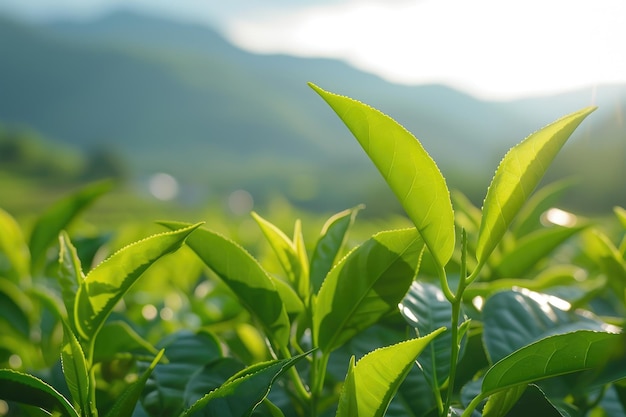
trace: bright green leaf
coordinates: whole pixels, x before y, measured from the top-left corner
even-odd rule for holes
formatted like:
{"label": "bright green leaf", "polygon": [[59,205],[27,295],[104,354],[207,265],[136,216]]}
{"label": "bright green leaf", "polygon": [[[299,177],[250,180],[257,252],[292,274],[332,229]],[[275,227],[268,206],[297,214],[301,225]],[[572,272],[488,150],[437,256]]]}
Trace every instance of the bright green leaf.
{"label": "bright green leaf", "polygon": [[35,267],[39,267],[44,260],[46,251],[51,244],[55,241],[62,230],[68,227],[72,220],[99,197],[112,189],[112,182],[108,181],[104,181],[89,185],[70,195],[58,201],[49,208],[40,217],[35,224],[32,231],[29,243],[31,255],[31,264]]}
{"label": "bright green leaf", "polygon": [[351,131],[399,200],[407,214],[417,228],[437,264],[441,267],[446,265],[453,253],[455,244],[454,215],[449,193],[445,180],[434,161],[414,136],[390,117],[371,107],[350,98],[325,91],[313,84],[308,84],[328,103]]}
{"label": "bright green leaf", "polygon": [[73,317],[74,311],[74,305],[76,298],[76,293],[84,278],[82,271],[81,264],[76,249],[71,242],[69,237],[64,230],[59,235],[59,248],[60,246],[58,265],[56,273],[58,281],[60,285],[63,302],[71,319],[70,324],[75,322]]}
{"label": "bright green leaf", "polygon": [[626,228],[626,210],[622,207],[618,206],[614,207],[614,212],[620,223],[625,230]]}
{"label": "bright green leaf", "polygon": [[117,303],[136,281],[144,271],[161,257],[177,250],[191,233],[198,228],[199,224],[168,232],[155,235],[129,245],[120,250],[89,272],[79,287],[76,297],[74,317],[76,327],[83,339],[90,340],[95,336]]}
{"label": "bright green leaf", "polygon": [[323,226],[320,237],[317,242],[311,259],[310,272],[310,278],[312,287],[315,294],[319,291],[324,279],[333,266],[344,243],[348,231],[354,222],[355,217],[362,206],[358,206],[352,209],[345,210],[330,217]]}
{"label": "bright green leaf", "polygon": [[[290,326],[286,305],[297,303],[301,303],[295,293],[290,293],[286,290],[278,291],[279,280],[272,278],[252,256],[243,248],[231,240],[209,230],[202,228],[188,238],[187,243],[207,266],[212,270],[226,283],[239,299],[242,304],[259,322],[274,346],[287,346],[289,338]],[[173,228],[180,227],[179,223],[162,223],[165,227]],[[282,299],[289,295],[289,299]]]}
{"label": "bright green leaf", "polygon": [[579,330],[574,332],[547,337],[522,348],[505,357],[490,368],[485,374],[482,385],[482,394],[487,395],[522,384],[526,384],[548,378],[575,372],[589,370],[602,371],[609,361],[618,356],[624,356],[624,335],[620,334]]}
{"label": "bright green leaf", "polygon": [[431,341],[445,329],[441,328],[426,336],[375,350],[362,358],[354,366],[354,360],[351,361],[346,379],[347,383],[343,387],[336,416],[341,417],[383,417],[393,397],[406,376],[414,365],[416,358]]}
{"label": "bright green leaf", "polygon": [[416,268],[425,244],[415,228],[378,233],[344,257],[328,274],[319,292],[313,312],[313,340],[325,353],[329,353],[363,330],[376,322],[385,315],[394,310],[407,292],[416,273]]}
{"label": "bright green leaf", "polygon": [[212,391],[199,400],[181,415],[181,417],[199,416],[242,417],[248,417],[254,410],[267,396],[274,381],[308,354],[306,353],[289,359],[275,360],[253,365],[250,371],[245,369],[218,388]]}
{"label": "bright green leaf", "polygon": [[625,301],[626,293],[626,262],[624,262],[621,252],[611,241],[605,234],[598,230],[592,230],[584,234],[584,238],[585,253],[596,262],[608,278],[608,285],[620,299]]}
{"label": "bright green leaf", "polygon": [[33,376],[8,369],[0,369],[0,399],[7,401],[13,401],[38,407],[51,413],[56,412],[60,413],[64,416],[73,417],[79,417],[79,414],[74,409],[65,397],[64,397],[50,385],[39,379]]}
{"label": "bright green leaf", "polygon": [[490,396],[483,410],[482,417],[504,417],[524,393],[527,387],[527,384],[521,384],[498,392]]}
{"label": "bright green leaf", "polygon": [[30,254],[21,230],[14,218],[5,211],[0,208],[0,229],[3,233],[0,233],[0,276],[10,279],[16,284],[28,278],[30,269]]}
{"label": "bright green leaf", "polygon": [[253,211],[252,216],[258,224],[276,255],[285,273],[288,280],[299,295],[301,299],[305,299],[308,295],[309,291],[308,270],[308,265],[297,249],[296,242],[290,239],[276,226]]}
{"label": "bright green leaf", "polygon": [[69,325],[64,320],[64,344],[61,351],[61,360],[64,377],[78,412],[85,415],[89,414],[90,408],[90,397],[89,399],[90,386],[89,371],[87,362],[81,346],[78,340]]}
{"label": "bright green leaf", "polygon": [[164,350],[163,349],[157,353],[157,354],[149,366],[148,369],[143,372],[140,378],[135,381],[128,387],[127,387],[117,399],[107,414],[107,417],[131,417],[133,414],[142,392],[147,381],[150,375],[164,354]]}
{"label": "bright green leaf", "polygon": [[476,250],[476,254],[479,264],[484,264],[525,202],[529,197],[541,179],[554,158],[576,128],[588,114],[594,111],[596,107],[588,107],[577,112],[568,115],[532,134],[517,145],[510,149],[501,162],[489,187],[483,206],[483,212]]}

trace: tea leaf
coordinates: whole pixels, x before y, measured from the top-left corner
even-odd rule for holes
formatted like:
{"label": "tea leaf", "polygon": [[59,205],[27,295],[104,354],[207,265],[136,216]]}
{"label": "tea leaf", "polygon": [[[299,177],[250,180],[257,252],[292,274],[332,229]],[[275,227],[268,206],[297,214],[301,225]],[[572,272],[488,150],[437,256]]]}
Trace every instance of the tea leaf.
{"label": "tea leaf", "polygon": [[301,299],[305,299],[309,294],[308,266],[306,262],[306,258],[303,258],[296,247],[296,243],[288,238],[279,228],[256,213],[252,211],[252,216],[258,224],[276,255],[285,273],[288,280],[299,295]]}
{"label": "tea leaf", "polygon": [[498,392],[490,396],[483,410],[482,417],[504,417],[517,402],[526,390],[527,386],[526,384],[521,384]]}
{"label": "tea leaf", "polygon": [[596,107],[588,107],[579,111],[566,116],[530,135],[520,143],[509,150],[499,165],[486,195],[483,206],[483,212],[476,250],[476,254],[479,265],[484,264],[491,253],[503,237],[505,232],[524,203],[529,197],[541,179],[554,158],[570,136],[587,115],[594,111]]}
{"label": "tea leaf", "polygon": [[[287,346],[289,338],[290,322],[287,313],[286,305],[297,303],[302,306],[301,302],[296,294],[288,292],[284,287],[279,291],[279,280],[272,278],[252,256],[243,248],[234,242],[214,232],[202,228],[188,238],[187,243],[207,266],[212,270],[230,287],[242,304],[259,322],[274,345]],[[174,228],[180,224],[170,222],[162,223],[165,227]]]}
{"label": "tea leaf", "polygon": [[74,317],[76,327],[83,339],[90,340],[95,336],[114,307],[141,275],[145,271],[162,256],[173,252],[180,248],[184,241],[201,224],[197,224],[169,232],[155,235],[127,246],[114,254],[89,272],[79,287],[76,297]]}
{"label": "tea leaf", "polygon": [[495,268],[500,277],[510,277],[515,278],[524,276],[528,272],[543,259],[568,239],[588,226],[584,225],[576,227],[562,227],[558,226],[537,230],[525,236],[519,240],[513,250],[504,254]]}
{"label": "tea leaf", "polygon": [[113,183],[109,181],[104,181],[89,185],[55,203],[38,219],[33,228],[30,239],[29,244],[31,255],[31,265],[36,268],[43,263],[45,256],[45,252],[58,236],[60,232],[68,226],[74,218],[99,197],[109,191],[112,187]]}
{"label": "tea leaf", "polygon": [[343,245],[348,231],[354,222],[356,215],[363,206],[358,206],[352,209],[345,210],[332,216],[327,220],[322,229],[321,235],[316,244],[315,249],[311,258],[310,275],[311,284],[313,288],[313,293],[317,293],[319,290],[325,277],[331,269]]}
{"label": "tea leaf", "polygon": [[181,417],[198,416],[242,417],[250,415],[254,410],[267,396],[274,381],[308,354],[308,352],[288,359],[277,360],[256,364],[249,368],[245,369],[218,388],[212,391],[199,400],[181,415]]}
{"label": "tea leaf", "polygon": [[568,311],[569,304],[563,300],[553,296],[522,289],[515,291],[505,291],[497,293],[488,299],[483,308],[483,319],[484,323],[483,338],[488,355],[493,362],[498,361],[515,351],[542,338],[560,333],[566,333],[578,330],[606,331],[609,327],[601,321],[587,313],[583,314],[576,311]]}
{"label": "tea leaf", "polygon": [[158,354],[158,350],[148,342],[141,337],[132,327],[125,322],[120,320],[106,322],[98,333],[94,349],[94,355],[93,359],[94,363],[112,359],[119,355],[129,354],[146,356],[149,355],[153,356]]}
{"label": "tea leaf", "polygon": [[363,330],[376,322],[382,317],[395,309],[408,290],[415,275],[415,270],[424,246],[423,241],[415,228],[378,233],[351,252],[332,269],[326,278],[318,294],[313,313],[313,340],[325,353],[329,353]]}
{"label": "tea leaf", "polygon": [[71,318],[70,323],[76,322],[73,317],[74,311],[74,305],[78,289],[84,279],[81,267],[81,263],[76,250],[66,232],[62,231],[59,235],[59,243],[60,247],[58,264],[56,273],[57,279],[61,287],[62,298],[68,314]]}
{"label": "tea leaf", "polygon": [[624,336],[619,334],[580,330],[574,332],[547,337],[520,349],[499,361],[486,372],[482,385],[482,395],[489,395],[501,390],[547,378],[574,372],[590,370],[601,371],[615,355],[624,356],[623,348]]}
{"label": "tea leaf", "polygon": [[8,401],[13,401],[38,407],[52,414],[56,412],[69,417],[79,417],[79,415],[70,404],[67,399],[52,387],[43,381],[31,375],[26,374],[8,369],[0,369],[0,399]]}
{"label": "tea leaf", "polygon": [[[228,363],[227,374],[218,373],[213,365],[219,363],[223,356],[219,340],[213,335],[207,332],[192,333],[188,331],[180,331],[168,336],[158,344],[159,348],[164,349],[168,362],[157,364],[147,380],[142,397],[142,405],[151,416],[177,416],[207,392],[218,387],[233,373],[241,369],[239,364],[234,369],[232,361]],[[139,372],[146,372],[149,368],[149,363],[140,360],[138,366]]]}
{"label": "tea leaf", "polygon": [[431,386],[436,387],[442,386],[450,375],[450,346],[452,342],[451,325],[452,307],[439,287],[432,284],[421,282],[413,282],[407,294],[400,304],[400,311],[409,325],[416,329],[418,335],[426,335],[442,327],[448,328],[440,336],[427,346],[425,352],[417,360]]}
{"label": "tea leaf", "polygon": [[440,267],[445,266],[451,257],[454,250],[455,242],[454,215],[448,189],[445,180],[434,161],[414,136],[390,117],[375,109],[353,99],[325,91],[313,84],[308,84],[328,103],[351,131],[401,203],[408,216],[416,226],[431,254]]}
{"label": "tea leaf", "polygon": [[365,416],[380,417],[384,416],[389,405],[398,388],[413,366],[416,358],[433,339],[445,329],[441,328],[426,336],[410,340],[386,347],[381,348],[367,354],[354,365],[354,357],[352,357],[343,389],[339,401],[339,405],[336,416],[341,417]]}
{"label": "tea leaf", "polygon": [[61,360],[64,377],[74,402],[78,406],[77,411],[82,414],[88,415],[90,411],[90,403],[89,399],[90,385],[88,365],[80,344],[69,325],[64,320],[64,344],[61,351]]}

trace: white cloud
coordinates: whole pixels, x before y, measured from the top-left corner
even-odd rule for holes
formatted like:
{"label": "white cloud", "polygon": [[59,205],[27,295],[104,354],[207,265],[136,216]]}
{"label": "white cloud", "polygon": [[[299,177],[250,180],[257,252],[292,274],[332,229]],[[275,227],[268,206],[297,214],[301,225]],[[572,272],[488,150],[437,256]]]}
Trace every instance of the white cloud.
{"label": "white cloud", "polygon": [[626,55],[623,44],[626,37],[626,2],[619,0],[524,0],[482,0],[472,1],[462,0],[384,1],[350,0],[343,3],[306,8],[296,11],[274,11],[232,20],[227,27],[229,37],[240,46],[261,53],[286,53],[304,56],[320,56],[341,58],[360,68],[377,73],[392,81],[411,84],[439,82],[449,84],[486,98],[504,99],[527,95],[545,94],[599,83],[626,82]]}

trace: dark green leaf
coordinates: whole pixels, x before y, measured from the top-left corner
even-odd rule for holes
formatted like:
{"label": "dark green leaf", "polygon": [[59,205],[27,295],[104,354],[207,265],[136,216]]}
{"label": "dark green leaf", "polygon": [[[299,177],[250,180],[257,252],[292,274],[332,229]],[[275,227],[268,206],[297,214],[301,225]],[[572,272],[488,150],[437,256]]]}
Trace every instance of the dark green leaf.
{"label": "dark green leaf", "polygon": [[526,384],[548,378],[580,371],[602,371],[609,361],[617,356],[624,356],[624,336],[620,334],[597,332],[586,330],[580,330],[569,333],[554,335],[542,339],[529,345],[525,346],[499,361],[488,370],[483,379],[482,390],[483,395],[490,395],[498,391],[522,384]]}
{"label": "dark green leaf", "polygon": [[608,326],[588,313],[582,314],[575,311],[569,312],[569,303],[556,297],[521,289],[517,291],[506,291],[497,293],[488,299],[483,308],[484,327],[483,336],[486,349],[491,360],[495,363],[515,351],[533,342],[551,335],[584,329],[602,331],[608,329]]}
{"label": "dark green leaf", "polygon": [[313,312],[313,339],[315,344],[328,354],[347,341],[359,332],[373,324],[386,314],[397,309],[398,304],[407,292],[415,275],[415,270],[424,246],[423,241],[415,228],[378,233],[351,252],[332,269],[326,278],[319,292]]}
{"label": "dark green leaf", "polygon": [[[170,335],[157,346],[165,349],[165,353],[168,363],[158,363],[146,383],[142,398],[142,405],[151,416],[156,417],[177,416],[190,405],[186,402],[188,397],[200,391],[200,396],[204,395],[210,387],[220,386],[234,371],[231,366],[229,374],[216,373],[214,368],[207,367],[222,358],[223,354],[218,340],[211,334],[204,332],[195,334],[187,331],[183,331]],[[140,361],[139,368],[142,372],[148,369],[148,364]],[[204,374],[208,374],[210,381],[200,378]],[[216,384],[214,378],[218,378]]]}
{"label": "dark green leaf", "polygon": [[51,413],[56,412],[69,417],[79,417],[79,414],[73,408],[66,398],[52,387],[43,381],[31,375],[26,374],[7,369],[0,369],[0,399],[17,402],[30,405],[41,408]]}
{"label": "dark green leaf", "polygon": [[444,326],[447,330],[426,347],[425,351],[418,358],[418,362],[432,387],[441,387],[449,377],[450,369],[450,346],[452,342],[451,325],[452,307],[438,287],[432,284],[416,281],[411,286],[407,294],[400,304],[400,310],[406,321],[416,330],[418,335],[426,335]]}
{"label": "dark green leaf", "polygon": [[181,417],[197,416],[244,417],[250,416],[254,410],[267,396],[272,385],[276,379],[308,354],[307,353],[288,359],[276,360],[253,365],[254,372],[248,372],[244,369],[237,377],[230,379],[220,387],[210,392],[182,414]]}
{"label": "dark green leaf", "polygon": [[455,242],[454,215],[448,189],[445,180],[434,161],[414,136],[390,117],[367,105],[347,97],[328,92],[310,83],[308,84],[326,101],[348,127],[381,174],[402,205],[407,214],[417,228],[437,264],[441,267],[447,264],[454,250]]}
{"label": "dark green leaf", "polygon": [[94,363],[113,359],[120,355],[129,354],[145,356],[154,356],[158,353],[157,349],[144,339],[125,322],[117,320],[105,323],[97,336],[94,351]]}

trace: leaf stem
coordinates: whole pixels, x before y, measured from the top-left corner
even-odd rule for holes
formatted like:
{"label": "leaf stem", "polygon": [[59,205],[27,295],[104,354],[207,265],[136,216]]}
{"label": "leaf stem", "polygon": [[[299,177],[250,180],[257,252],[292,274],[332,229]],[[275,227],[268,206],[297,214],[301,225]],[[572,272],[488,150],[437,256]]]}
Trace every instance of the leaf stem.
{"label": "leaf stem", "polygon": [[463,293],[466,287],[467,282],[464,278],[467,273],[467,262],[466,258],[467,248],[467,236],[464,228],[462,231],[462,247],[460,271],[460,277],[457,289],[456,295],[452,296],[451,337],[450,375],[449,374],[445,405],[443,411],[442,416],[447,416],[449,412],[454,391],[455,379],[461,341],[459,335],[459,324],[461,312],[461,306]]}

